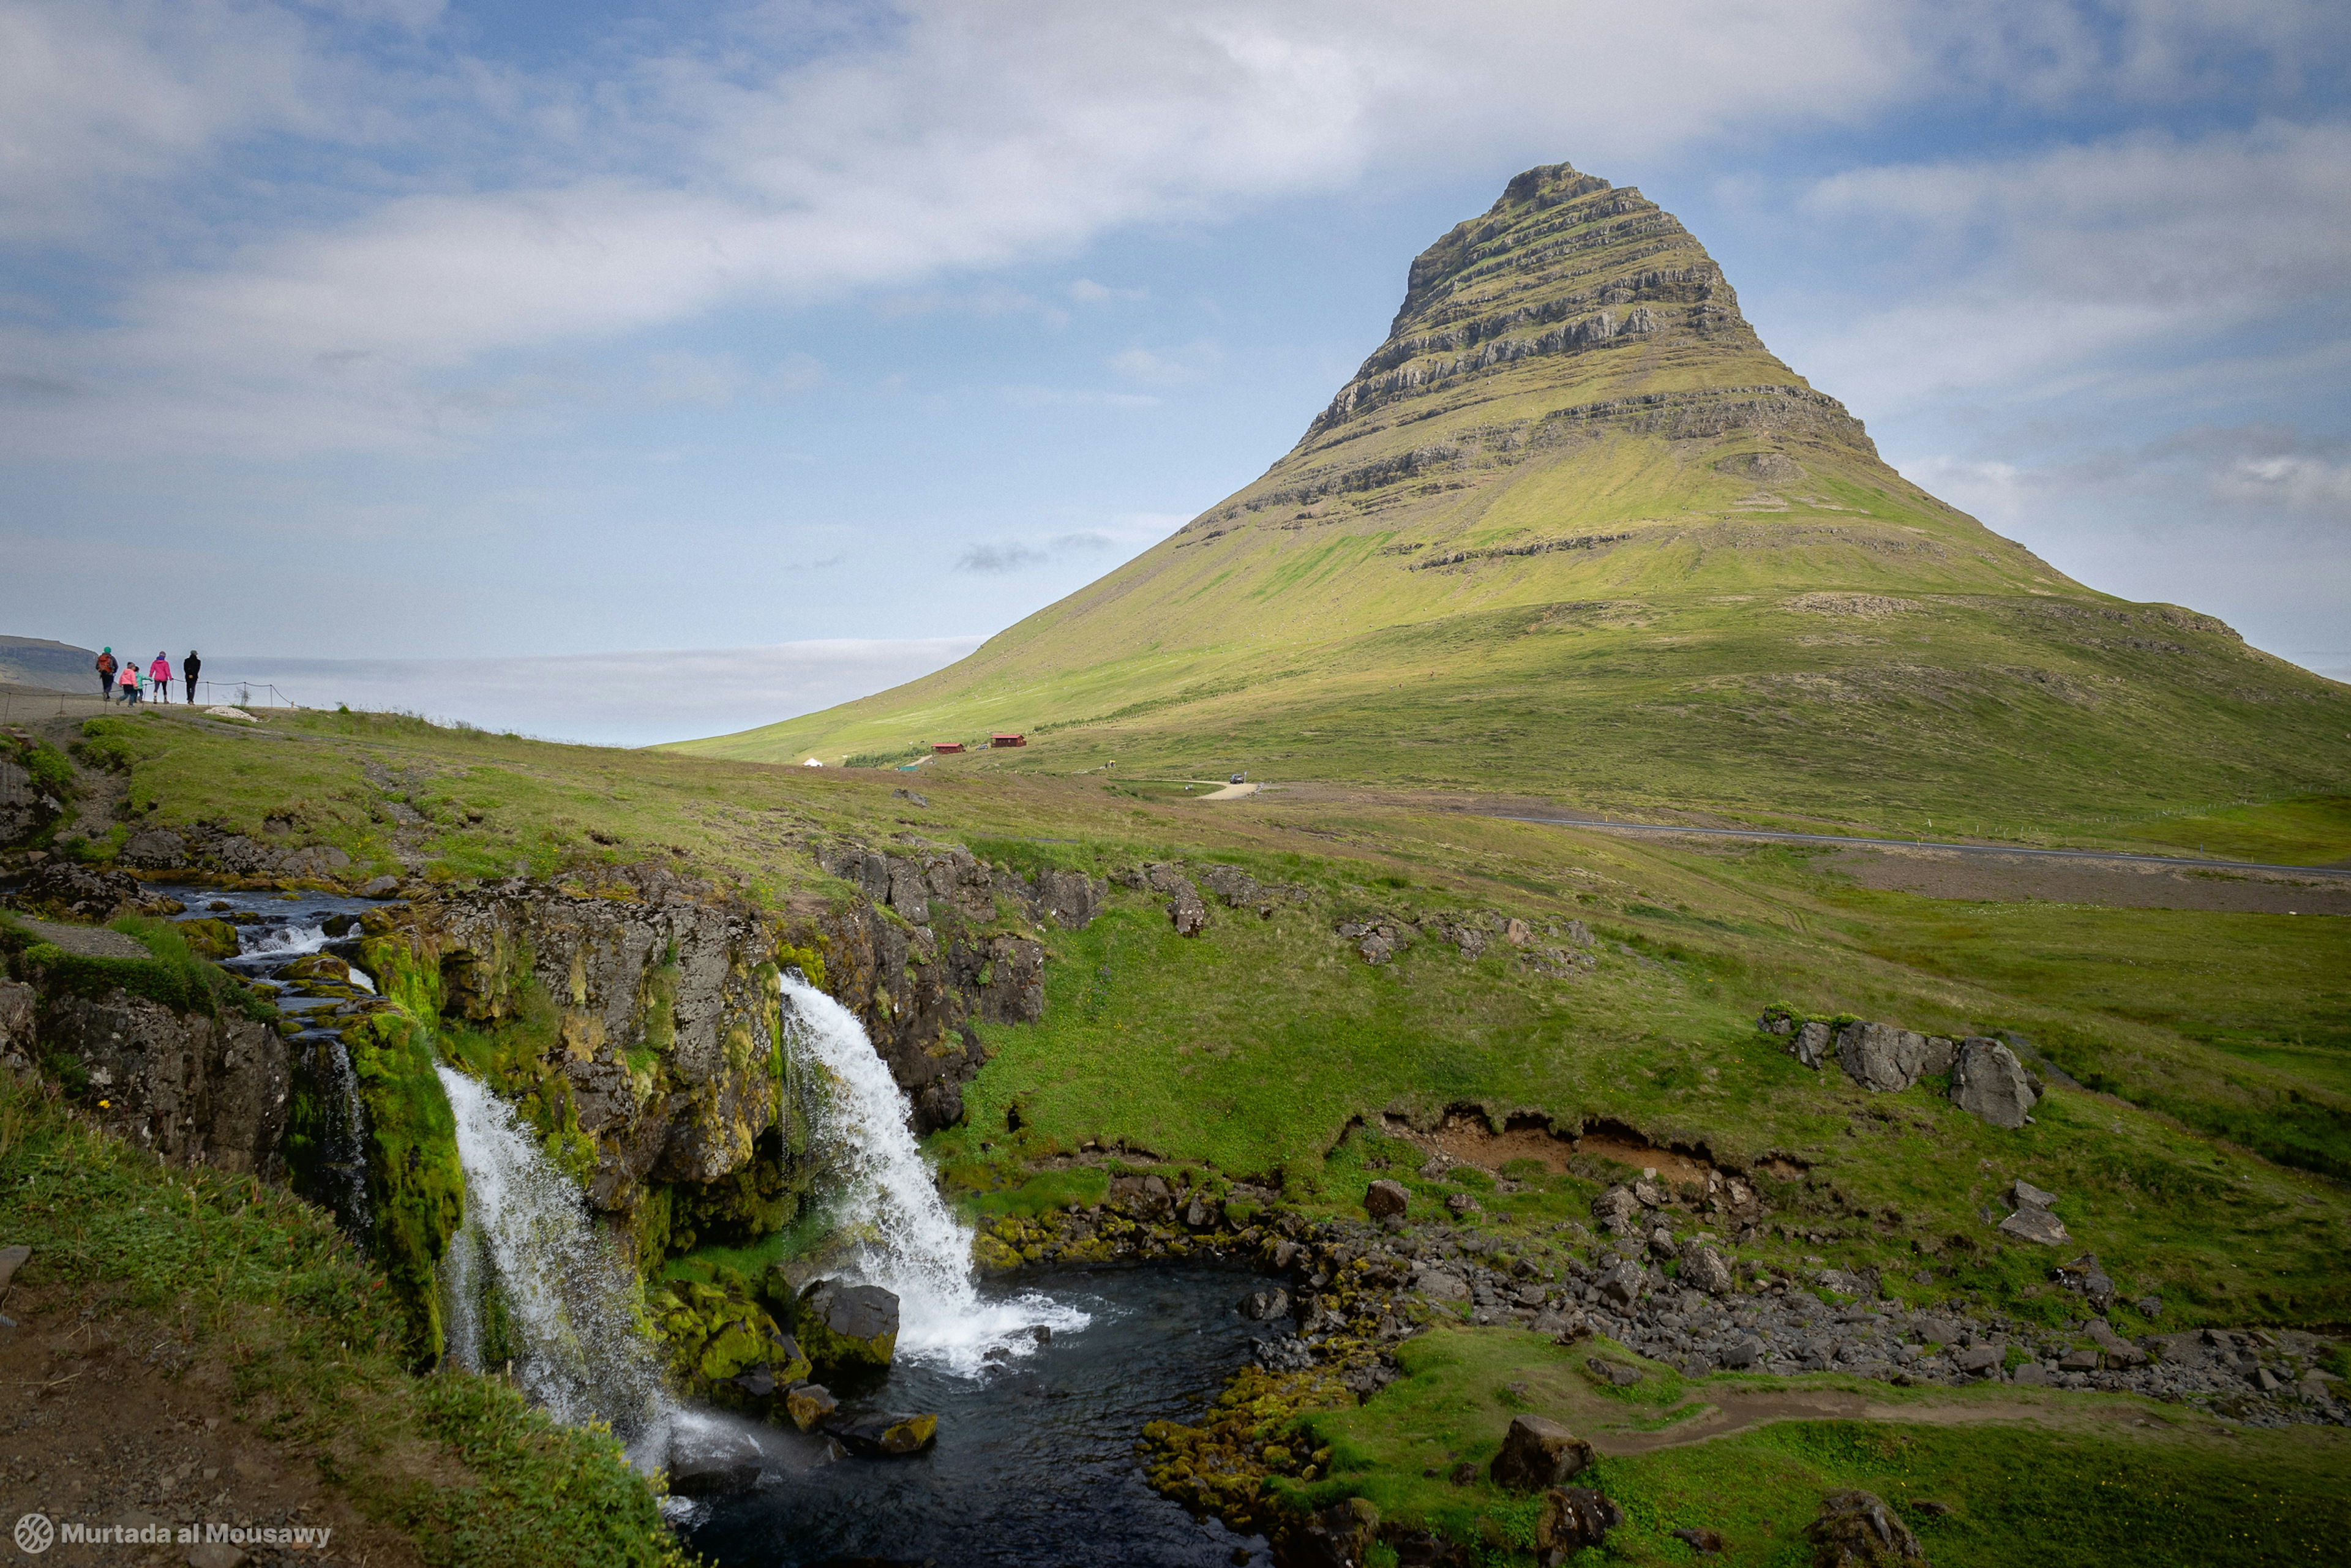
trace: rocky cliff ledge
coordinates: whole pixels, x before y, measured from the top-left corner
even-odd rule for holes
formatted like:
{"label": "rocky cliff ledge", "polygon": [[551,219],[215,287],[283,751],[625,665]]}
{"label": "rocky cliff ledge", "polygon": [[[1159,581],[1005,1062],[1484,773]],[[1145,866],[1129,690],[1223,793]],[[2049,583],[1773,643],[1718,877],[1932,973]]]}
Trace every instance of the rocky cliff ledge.
{"label": "rocky cliff ledge", "polygon": [[[159,1154],[319,1185],[332,1102],[356,1097],[367,1183],[367,1241],[412,1316],[420,1355],[442,1349],[435,1269],[463,1216],[463,1177],[436,1064],[456,1065],[492,1084],[536,1128],[551,1156],[576,1176],[621,1250],[642,1273],[702,1241],[750,1242],[791,1221],[820,1169],[807,1138],[810,1093],[789,1041],[778,978],[793,968],[854,1011],[911,1103],[917,1133],[959,1121],[962,1088],[985,1058],[975,1024],[1032,1021],[1042,1016],[1045,923],[1081,929],[1099,912],[1107,888],[1072,873],[1024,877],[949,844],[888,851],[833,842],[813,852],[838,884],[768,909],[661,863],[583,870],[555,883],[519,881],[456,889],[405,884],[406,900],[372,910],[332,950],[374,981],[375,996],[340,990],[342,1062],[322,1051],[289,1055],[277,1029],[127,992],[80,963],[75,987],[45,986],[37,964],[0,1000],[0,1047],[26,1066],[64,1067]],[[129,890],[106,887],[99,908],[72,913],[98,919],[128,906]]]}

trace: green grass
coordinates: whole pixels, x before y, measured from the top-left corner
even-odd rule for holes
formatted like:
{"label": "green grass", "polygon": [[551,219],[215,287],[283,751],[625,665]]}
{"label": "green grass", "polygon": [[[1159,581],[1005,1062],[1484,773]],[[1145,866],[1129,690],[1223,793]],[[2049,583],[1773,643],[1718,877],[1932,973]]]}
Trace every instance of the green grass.
{"label": "green grass", "polygon": [[[2111,1400],[2054,1394],[2026,1396],[2040,1420],[1978,1416],[2017,1401],[2015,1391],[1994,1388],[1908,1393],[1829,1376],[1792,1379],[1715,1377],[1687,1385],[1652,1374],[1612,1406],[1581,1366],[1600,1345],[1564,1347],[1515,1330],[1438,1329],[1398,1347],[1401,1378],[1360,1407],[1315,1412],[1302,1418],[1309,1443],[1331,1448],[1330,1477],[1299,1491],[1307,1502],[1364,1495],[1389,1520],[1504,1548],[1531,1545],[1536,1504],[1496,1489],[1485,1475],[1512,1415],[1526,1408],[1550,1414],[1607,1445],[1608,1433],[1653,1432],[1694,1417],[1734,1390],[1862,1389],[1895,1411],[1888,1421],[1785,1421],[1632,1457],[1604,1458],[1578,1483],[1601,1487],[1628,1515],[1605,1549],[1610,1561],[1683,1563],[1693,1554],[1669,1533],[1683,1527],[1720,1530],[1729,1563],[1809,1563],[1802,1531],[1828,1491],[1857,1487],[1883,1497],[1914,1528],[1934,1563],[2302,1563],[2326,1559],[2351,1516],[2339,1478],[2350,1451],[2337,1430],[2222,1430],[2167,1406]],[[1462,1460],[1475,1465],[1478,1478],[1465,1488],[1448,1479]],[[1949,1506],[1941,1516],[1917,1507],[1922,1500]]]}

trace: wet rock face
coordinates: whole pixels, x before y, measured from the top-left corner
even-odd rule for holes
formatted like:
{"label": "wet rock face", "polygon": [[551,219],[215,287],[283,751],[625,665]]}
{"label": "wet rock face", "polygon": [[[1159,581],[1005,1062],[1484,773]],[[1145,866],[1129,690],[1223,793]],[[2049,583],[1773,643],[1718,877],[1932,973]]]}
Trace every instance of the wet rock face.
{"label": "wet rock face", "polygon": [[62,810],[62,804],[41,789],[28,770],[7,755],[0,754],[0,845],[13,844],[31,837]]}
{"label": "wet rock face", "polygon": [[[281,1173],[290,1076],[287,1042],[270,1026],[248,1019],[176,1014],[162,1004],[118,990],[98,998],[69,995],[53,998],[37,1022],[42,1052],[74,1057],[87,1078],[89,1101],[109,1103],[96,1113],[110,1129],[170,1161],[274,1177]],[[0,1032],[11,1032],[6,1004],[0,998]]]}
{"label": "wet rock face", "polygon": [[37,866],[15,895],[17,904],[30,911],[61,919],[99,924],[136,910],[146,897],[138,879],[123,872],[95,870],[72,862],[52,859]]}

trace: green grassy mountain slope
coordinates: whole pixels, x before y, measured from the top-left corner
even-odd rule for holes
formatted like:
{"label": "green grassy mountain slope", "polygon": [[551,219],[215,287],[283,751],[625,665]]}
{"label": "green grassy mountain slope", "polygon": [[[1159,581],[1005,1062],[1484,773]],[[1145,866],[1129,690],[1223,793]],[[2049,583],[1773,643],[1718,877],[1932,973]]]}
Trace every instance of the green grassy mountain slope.
{"label": "green grassy mountain slope", "polygon": [[739,759],[842,762],[1008,727],[1029,732],[1029,749],[950,766],[1221,771],[1500,789],[1624,807],[1676,804],[1884,823],[1974,813],[1984,825],[2325,789],[2351,765],[2351,691],[2250,649],[2221,622],[2173,606],[2130,604],[2091,591],[1906,480],[1880,459],[1860,423],[1768,351],[1698,241],[1640,193],[1556,164],[1520,174],[1486,215],[1458,226],[1416,259],[1388,339],[1268,474],[1135,560],[1011,628],[950,669],[826,712],[680,748]]}

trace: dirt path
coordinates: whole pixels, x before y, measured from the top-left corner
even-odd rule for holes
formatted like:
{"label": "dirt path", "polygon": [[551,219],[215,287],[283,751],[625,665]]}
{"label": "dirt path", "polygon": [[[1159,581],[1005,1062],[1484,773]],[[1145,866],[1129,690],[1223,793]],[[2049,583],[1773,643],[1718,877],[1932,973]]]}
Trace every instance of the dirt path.
{"label": "dirt path", "polygon": [[2104,1407],[2084,1402],[2064,1406],[2022,1398],[1978,1399],[1951,1403],[1879,1400],[1843,1390],[1724,1390],[1707,1400],[1703,1412],[1656,1431],[1640,1431],[1620,1423],[1612,1427],[1603,1416],[1587,1428],[1595,1448],[1611,1456],[1629,1456],[1710,1440],[1779,1421],[1858,1420],[1947,1426],[2028,1421],[2053,1427],[2090,1424],[2161,1426],[2135,1404],[2108,1395]]}
{"label": "dirt path", "polygon": [[[174,1323],[121,1311],[103,1293],[59,1285],[29,1289],[19,1282],[0,1305],[16,1326],[0,1326],[0,1529],[37,1514],[60,1532],[43,1563],[196,1564],[198,1568],[351,1565],[390,1568],[422,1563],[410,1541],[363,1516],[322,1481],[316,1458],[266,1438],[233,1395],[233,1373],[211,1359]],[[224,1542],[201,1558],[185,1543],[74,1544],[66,1526],[151,1531],[165,1523],[172,1527],[331,1531],[324,1547],[254,1542],[235,1549]]]}
{"label": "dirt path", "polygon": [[1230,784],[1210,793],[1196,798],[1204,800],[1219,800],[1238,799],[1255,794],[1260,789],[1261,786],[1254,781],[1234,784]]}

